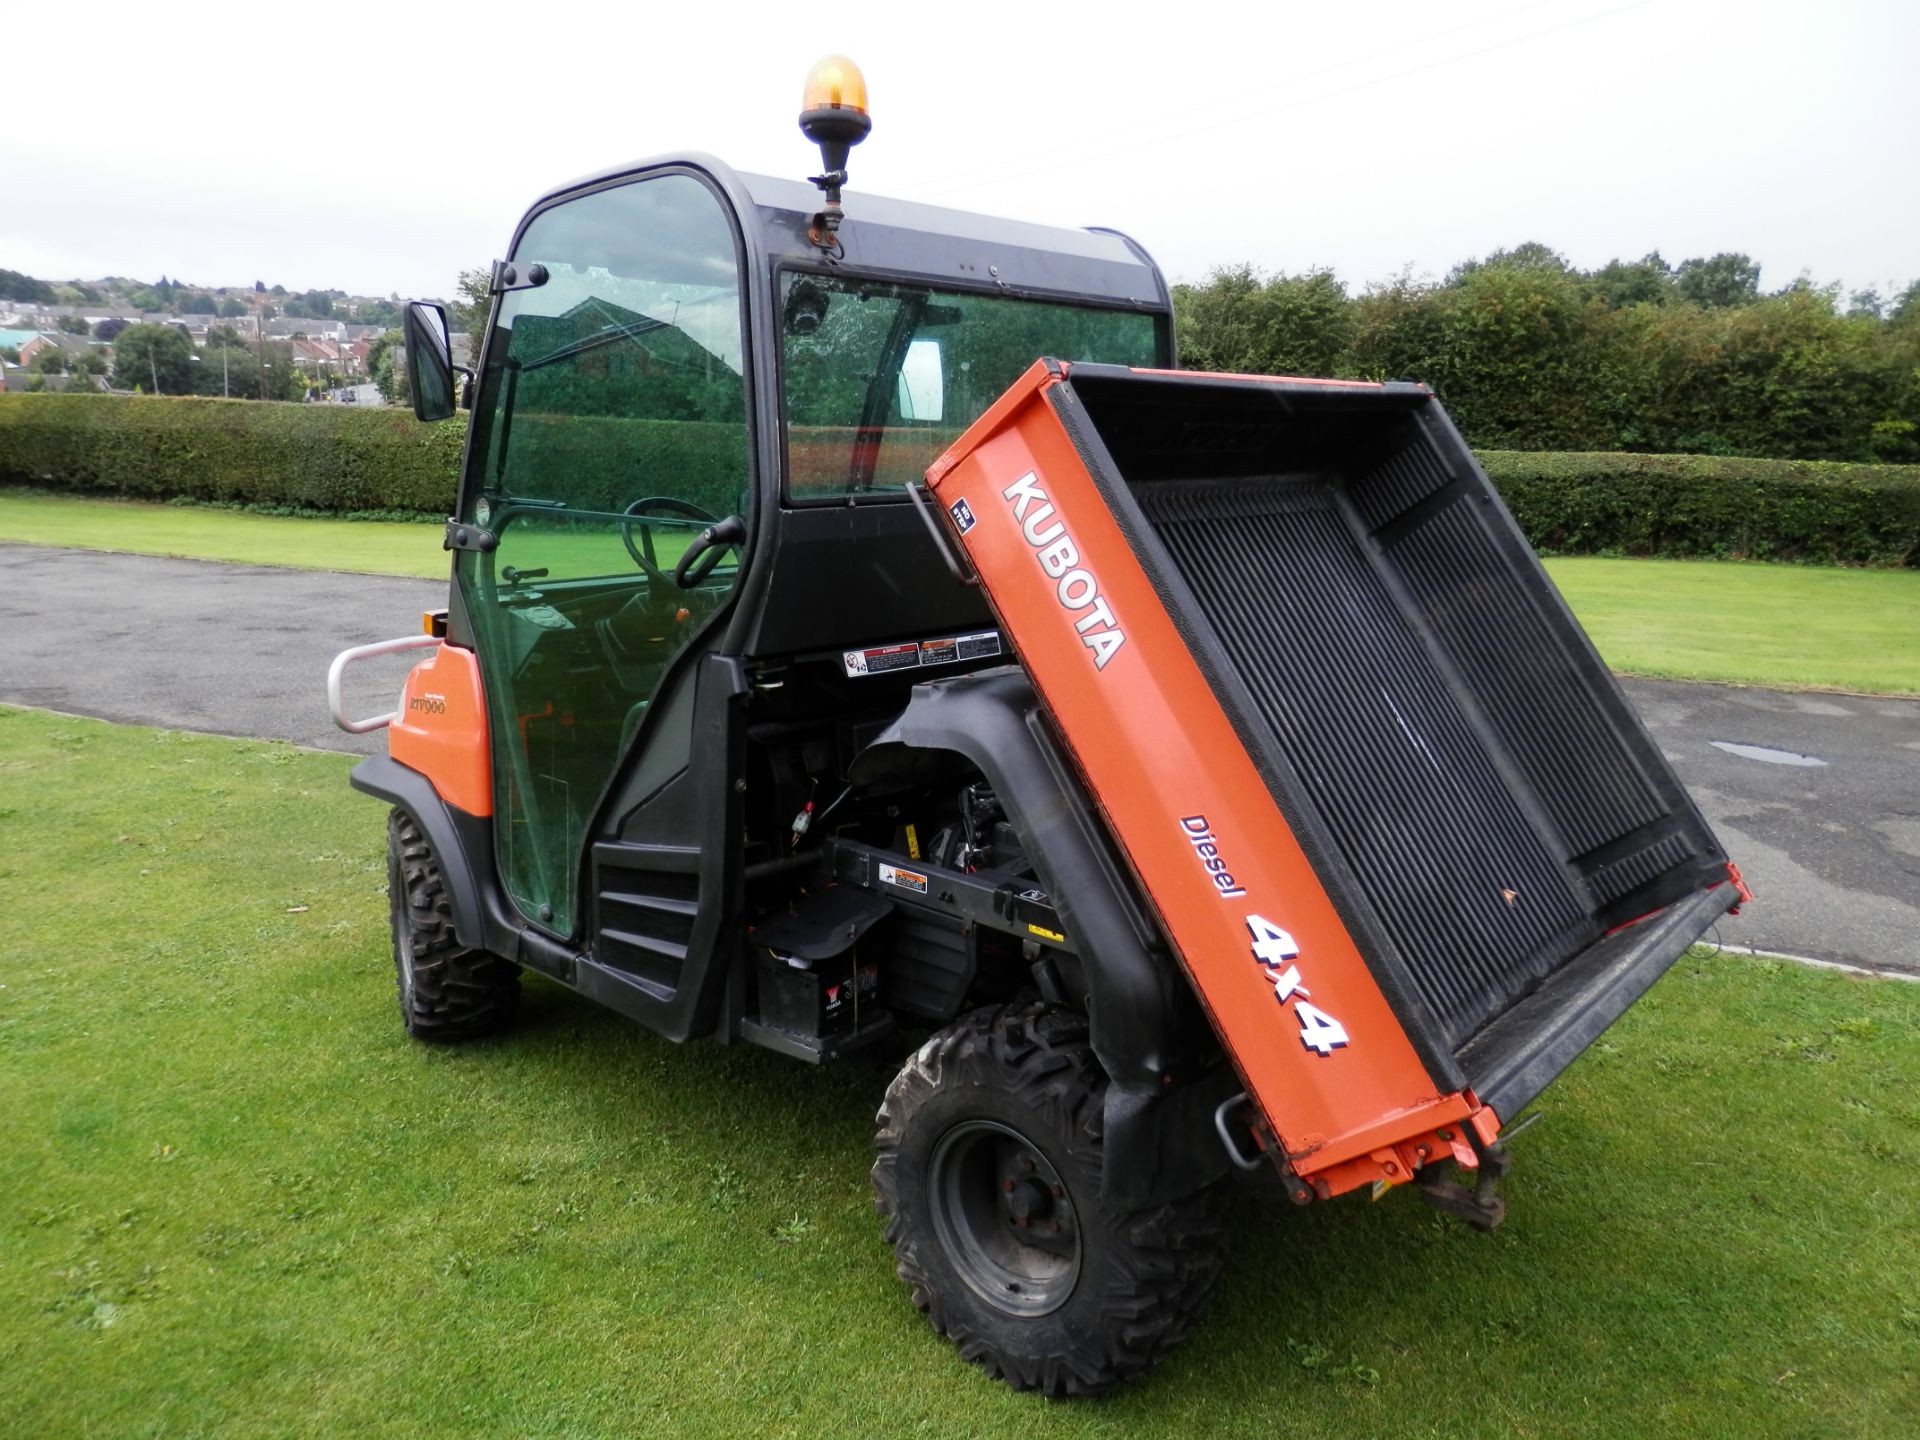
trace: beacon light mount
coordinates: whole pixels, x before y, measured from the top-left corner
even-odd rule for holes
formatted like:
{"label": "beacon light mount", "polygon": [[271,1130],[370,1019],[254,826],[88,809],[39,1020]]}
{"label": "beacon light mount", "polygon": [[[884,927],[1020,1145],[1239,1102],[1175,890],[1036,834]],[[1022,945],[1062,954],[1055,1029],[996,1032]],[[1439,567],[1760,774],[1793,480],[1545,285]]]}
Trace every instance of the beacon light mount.
{"label": "beacon light mount", "polygon": [[815,216],[809,235],[815,245],[831,250],[837,246],[837,231],[844,215],[841,208],[842,188],[846,184],[849,151],[867,137],[872,128],[865,79],[857,66],[844,55],[830,55],[817,62],[808,74],[799,121],[801,131],[821,149],[823,173],[809,178],[825,195],[824,209]]}

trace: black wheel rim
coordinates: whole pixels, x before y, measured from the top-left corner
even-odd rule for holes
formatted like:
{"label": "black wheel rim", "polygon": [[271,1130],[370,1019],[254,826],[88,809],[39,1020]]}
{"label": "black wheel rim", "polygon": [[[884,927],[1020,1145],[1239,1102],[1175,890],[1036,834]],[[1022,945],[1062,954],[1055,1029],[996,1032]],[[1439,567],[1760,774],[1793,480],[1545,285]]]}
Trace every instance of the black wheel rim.
{"label": "black wheel rim", "polygon": [[950,1263],[964,1283],[990,1305],[1008,1315],[1035,1319],[1063,1306],[1077,1285],[1081,1267],[1081,1233],[1071,1196],[1058,1172],[1042,1152],[1018,1132],[997,1122],[976,1120],[949,1129],[934,1149],[928,1173],[928,1201],[934,1231]]}

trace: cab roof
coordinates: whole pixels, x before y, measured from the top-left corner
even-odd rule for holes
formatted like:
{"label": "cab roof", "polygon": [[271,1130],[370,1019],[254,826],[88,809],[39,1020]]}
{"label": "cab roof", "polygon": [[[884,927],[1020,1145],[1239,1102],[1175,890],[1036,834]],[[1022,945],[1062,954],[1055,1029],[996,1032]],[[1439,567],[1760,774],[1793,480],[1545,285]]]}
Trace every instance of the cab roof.
{"label": "cab roof", "polygon": [[[1079,230],[1035,224],[870,194],[849,184],[833,267],[973,288],[1070,298],[1157,312],[1170,311],[1170,296],[1163,276],[1146,250],[1121,232],[1099,228]],[[807,181],[739,172],[713,156],[691,153],[658,157],[602,171],[551,191],[534,209],[573,193],[663,168],[702,171],[728,195],[749,232],[749,243],[773,265],[792,263],[821,268],[829,257],[807,238],[812,218],[823,206],[821,193]]]}

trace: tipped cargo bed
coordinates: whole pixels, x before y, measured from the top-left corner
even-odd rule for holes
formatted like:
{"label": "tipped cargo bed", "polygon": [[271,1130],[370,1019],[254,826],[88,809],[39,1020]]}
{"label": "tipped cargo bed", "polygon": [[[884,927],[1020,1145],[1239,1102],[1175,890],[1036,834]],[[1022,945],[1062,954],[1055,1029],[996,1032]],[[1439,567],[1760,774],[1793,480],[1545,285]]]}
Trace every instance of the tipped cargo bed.
{"label": "tipped cargo bed", "polygon": [[[1436,399],[1422,387],[1275,381],[1075,365],[1038,391],[1255,770],[1436,1087],[1476,1097],[1511,1118],[1739,898],[1724,852],[1579,628]],[[1015,592],[1018,562],[987,554],[981,573],[1024,659],[1042,623]],[[1122,759],[1076,746],[1096,792],[1115,798],[1126,783]],[[1182,953],[1214,945],[1170,927]],[[1038,473],[1065,497],[1061,466]],[[1156,666],[1172,673],[1173,649],[1162,647]]]}
{"label": "tipped cargo bed", "polygon": [[[1727,879],[1727,858],[1563,603],[1464,443],[1431,396],[1416,387],[1290,387],[1075,367],[1061,417],[1087,450],[1106,452],[1094,474],[1294,830],[1304,838],[1383,984],[1435,1046],[1467,1061],[1464,1078],[1483,1093],[1525,1036],[1470,1046],[1476,1036],[1621,926]],[[1669,936],[1667,964],[1726,907],[1723,902],[1685,936]],[[1607,1008],[1609,997],[1580,992],[1582,1006]]]}

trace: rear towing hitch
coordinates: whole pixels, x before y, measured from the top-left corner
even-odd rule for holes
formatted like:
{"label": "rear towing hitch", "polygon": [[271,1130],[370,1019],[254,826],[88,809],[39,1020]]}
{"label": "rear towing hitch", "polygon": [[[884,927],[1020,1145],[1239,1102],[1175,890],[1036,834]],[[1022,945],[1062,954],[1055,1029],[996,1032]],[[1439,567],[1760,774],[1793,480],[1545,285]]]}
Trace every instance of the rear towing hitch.
{"label": "rear towing hitch", "polygon": [[1479,1162],[1475,1184],[1470,1188],[1455,1177],[1450,1167],[1430,1166],[1419,1171],[1417,1180],[1422,1200],[1437,1210],[1460,1219],[1472,1228],[1483,1233],[1492,1232],[1505,1218],[1505,1199],[1497,1193],[1498,1185],[1511,1167],[1511,1154],[1502,1144],[1477,1146]]}

